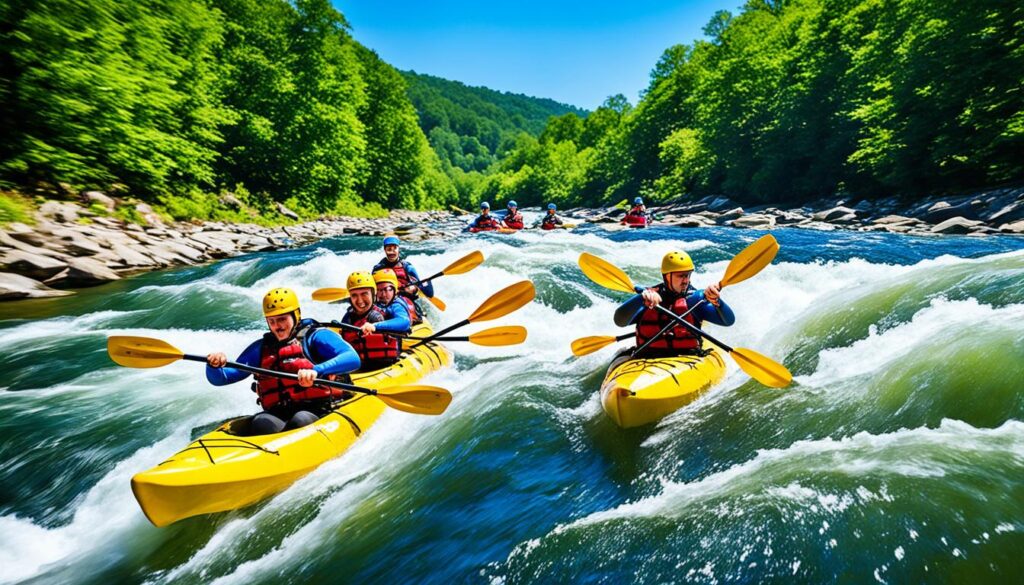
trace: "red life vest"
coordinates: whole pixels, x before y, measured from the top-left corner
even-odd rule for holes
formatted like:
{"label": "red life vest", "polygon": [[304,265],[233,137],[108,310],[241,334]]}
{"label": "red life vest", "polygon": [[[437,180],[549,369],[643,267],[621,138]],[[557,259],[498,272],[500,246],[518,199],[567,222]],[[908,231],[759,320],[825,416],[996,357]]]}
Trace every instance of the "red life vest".
{"label": "red life vest", "polygon": [[410,296],[406,293],[405,289],[411,282],[409,275],[408,263],[403,260],[399,260],[392,265],[385,256],[374,268],[374,272],[383,268],[388,268],[394,271],[399,282],[399,289],[397,292],[400,298],[406,302],[410,317],[413,323],[417,323],[422,322],[416,307],[415,301],[418,291],[415,295]]}
{"label": "red life vest", "polygon": [[[341,334],[344,340],[348,342],[355,350],[362,361],[389,360],[397,360],[400,352],[400,340],[387,334],[373,333],[366,335],[347,329],[342,329]],[[359,327],[368,322],[373,323],[384,321],[384,316],[375,305],[361,318],[353,319],[351,309],[345,315],[341,322]]]}
{"label": "red life vest", "polygon": [[[684,327],[678,324],[646,347],[650,350],[663,350],[684,352],[701,349],[701,340]],[[655,309],[649,309],[645,308],[636,324],[636,343],[638,348],[660,332],[672,319]],[[684,314],[688,310],[685,293],[675,300],[668,308],[678,315]],[[699,324],[692,313],[683,319],[699,328]],[[664,285],[660,285],[655,289],[664,299],[667,291]]]}
{"label": "red life vest", "polygon": [[473,227],[485,230],[496,229],[500,228],[500,223],[496,220],[494,216],[489,215],[485,217],[481,215],[474,222]]}
{"label": "red life vest", "polygon": [[423,321],[419,318],[416,306],[414,300],[404,295],[399,294],[398,298],[405,303],[409,314],[410,320],[414,324]]}
{"label": "red life vest", "polygon": [[524,225],[523,215],[517,211],[515,214],[509,213],[505,215],[504,221],[507,227],[514,229],[523,229]]}
{"label": "red life vest", "polygon": [[[254,374],[256,381],[253,385],[253,389],[258,395],[257,401],[266,411],[280,403],[311,401],[342,397],[344,390],[315,385],[303,388],[296,380]],[[280,342],[270,333],[265,334],[261,346],[260,368],[294,374],[303,369],[313,369],[314,364],[304,350],[304,341],[307,336],[312,334],[315,329],[313,325],[307,325],[299,330],[293,337],[284,342]],[[327,378],[333,379],[334,375]]]}
{"label": "red life vest", "polygon": [[646,217],[646,210],[644,206],[638,206],[633,207],[628,213],[628,215],[639,217]]}
{"label": "red life vest", "polygon": [[544,218],[543,216],[541,227],[544,229],[555,229],[556,224],[561,226],[562,222],[559,217],[555,214],[545,214]]}
{"label": "red life vest", "polygon": [[398,280],[400,289],[403,289],[410,284],[409,272],[407,266],[407,262],[400,259],[393,264],[388,261],[386,257],[374,267],[374,272],[383,268],[388,268],[394,271]]}

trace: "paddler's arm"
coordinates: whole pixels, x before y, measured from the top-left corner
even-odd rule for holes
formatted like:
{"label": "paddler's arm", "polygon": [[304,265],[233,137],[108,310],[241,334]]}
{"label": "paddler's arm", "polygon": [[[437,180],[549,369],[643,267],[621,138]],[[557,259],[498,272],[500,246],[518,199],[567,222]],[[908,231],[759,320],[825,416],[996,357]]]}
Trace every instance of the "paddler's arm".
{"label": "paddler's arm", "polygon": [[399,301],[391,304],[389,308],[393,316],[389,319],[380,322],[374,323],[375,331],[382,333],[407,333],[411,328],[411,319],[404,302]]}
{"label": "paddler's arm", "polygon": [[313,355],[320,356],[335,356],[317,364],[313,368],[319,377],[335,374],[342,374],[357,370],[361,364],[358,354],[340,335],[329,329],[316,329],[309,341]]}
{"label": "paddler's arm", "polygon": [[635,285],[634,289],[638,294],[621,304],[614,314],[614,321],[617,326],[621,327],[625,327],[633,324],[635,320],[643,309],[643,301],[640,294],[646,289]]}
{"label": "paddler's arm", "polygon": [[735,316],[731,308],[719,297],[716,306],[705,298],[705,290],[699,290],[691,294],[687,299],[687,305],[693,307],[697,302],[704,301],[699,308],[695,310],[697,319],[718,325],[725,326],[732,326],[735,322]]}
{"label": "paddler's arm", "polygon": [[[208,364],[206,367],[206,375],[207,379],[212,385],[221,386],[237,382],[244,379],[250,375],[249,372],[226,366],[222,367],[214,367]],[[238,357],[235,361],[246,365],[256,366],[260,366],[260,348],[262,343],[262,339],[258,339],[247,347]],[[217,354],[210,354],[211,357]]]}

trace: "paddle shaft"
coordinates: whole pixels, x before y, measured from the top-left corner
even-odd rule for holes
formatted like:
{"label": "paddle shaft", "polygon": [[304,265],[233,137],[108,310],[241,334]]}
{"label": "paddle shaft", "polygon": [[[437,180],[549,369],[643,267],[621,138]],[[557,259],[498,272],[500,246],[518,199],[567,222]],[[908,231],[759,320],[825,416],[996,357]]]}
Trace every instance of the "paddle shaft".
{"label": "paddle shaft", "polygon": [[414,349],[438,338],[451,331],[471,323],[470,319],[465,319],[436,333],[421,340],[408,349]]}
{"label": "paddle shaft", "polygon": [[662,312],[695,334],[706,338],[720,347],[728,353],[734,352],[733,348],[718,340],[697,327],[686,321],[679,315],[660,305],[656,305],[656,309]]}
{"label": "paddle shaft", "polygon": [[[256,374],[260,374],[274,377],[297,380],[299,376],[290,373],[271,370],[234,362],[228,361],[225,366],[249,372]],[[316,378],[314,385],[333,387],[350,391],[372,395],[378,395],[377,390],[366,388],[322,378]],[[197,362],[207,363],[207,358],[202,356],[189,354],[183,354],[182,359]]]}
{"label": "paddle shaft", "polygon": [[[433,339],[438,336],[424,337],[413,336],[409,334],[386,332],[380,332],[383,334],[395,337],[417,340]],[[356,332],[361,332],[362,328],[337,321],[332,321],[327,325],[344,329]],[[452,337],[443,339],[446,341],[467,341],[469,337]],[[439,337],[443,332],[438,334]]]}

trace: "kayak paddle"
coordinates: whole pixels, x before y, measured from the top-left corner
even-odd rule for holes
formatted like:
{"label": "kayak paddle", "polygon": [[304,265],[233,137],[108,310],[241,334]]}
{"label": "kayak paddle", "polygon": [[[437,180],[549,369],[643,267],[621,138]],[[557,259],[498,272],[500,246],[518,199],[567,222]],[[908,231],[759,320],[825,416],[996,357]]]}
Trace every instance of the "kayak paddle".
{"label": "kayak paddle", "polygon": [[[441,387],[422,385],[408,385],[396,386],[383,390],[377,390],[331,380],[317,378],[315,384],[343,389],[348,391],[375,396],[390,407],[410,413],[435,415],[443,413],[451,401],[452,397],[449,391]],[[108,354],[114,362],[122,366],[137,368],[151,368],[160,367],[181,360],[207,363],[207,358],[203,356],[186,354],[163,340],[143,337],[125,336],[110,336],[107,343]],[[253,373],[296,380],[298,375],[270,370],[229,361],[224,365]]]}
{"label": "kayak paddle", "polygon": [[[387,333],[387,335],[412,340],[450,341],[467,341],[476,345],[487,346],[501,346],[516,345],[526,340],[527,330],[521,326],[502,326],[488,329],[466,336],[445,336],[432,338],[393,333]],[[334,327],[355,331],[361,331],[361,328],[348,324],[332,320],[328,325]]]}
{"label": "kayak paddle", "polygon": [[535,287],[528,279],[509,286],[497,292],[486,300],[466,319],[444,329],[416,343],[413,348],[443,336],[447,333],[470,323],[493,320],[509,314],[530,302],[535,297]]}
{"label": "kayak paddle", "polygon": [[635,333],[626,333],[616,337],[610,336],[592,336],[576,339],[571,345],[574,356],[584,356],[597,351],[613,343],[635,336]]}
{"label": "kayak paddle", "polygon": [[[743,371],[766,386],[775,387],[785,387],[793,380],[790,372],[782,365],[755,351],[743,348],[733,348],[708,335],[703,331],[669,310],[659,305],[658,309],[694,333],[705,337],[729,353]],[[771,234],[766,234],[737,255],[730,264],[720,285],[724,286],[742,281],[756,274],[773,259],[778,250],[778,243]],[[636,294],[633,282],[622,270],[601,258],[588,253],[582,253],[579,259],[579,264],[585,275],[596,283],[612,290]]]}

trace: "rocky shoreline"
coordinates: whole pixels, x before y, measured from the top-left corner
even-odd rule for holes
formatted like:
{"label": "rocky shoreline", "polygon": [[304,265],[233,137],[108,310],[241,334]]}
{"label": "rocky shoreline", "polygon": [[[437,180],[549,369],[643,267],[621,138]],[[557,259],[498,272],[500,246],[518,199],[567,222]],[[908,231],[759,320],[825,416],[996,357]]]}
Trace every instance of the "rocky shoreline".
{"label": "rocky shoreline", "polygon": [[[83,193],[83,201],[93,204],[92,210],[73,202],[48,201],[37,211],[34,226],[14,222],[0,231],[0,300],[53,297],[74,294],[69,289],[99,285],[142,271],[197,264],[236,255],[304,245],[327,238],[345,235],[379,236],[395,232],[410,241],[453,236],[463,230],[468,219],[461,213],[396,211],[385,218],[324,218],[302,224],[270,228],[256,225],[209,222],[165,224],[149,207],[140,204],[136,209],[148,224],[143,226],[93,211],[97,203],[113,212],[114,201],[100,192]],[[894,198],[848,204],[842,199],[823,201],[814,206],[788,207],[765,205],[744,208],[724,196],[710,196],[693,202],[676,202],[648,208],[657,217],[656,226],[695,227],[725,226],[768,230],[777,227],[835,230],[877,231],[922,236],[1024,234],[1024,187],[988,191],[960,197],[938,197],[920,200],[908,205]],[[625,210],[618,208],[574,208],[561,213],[572,221],[618,226]]]}

